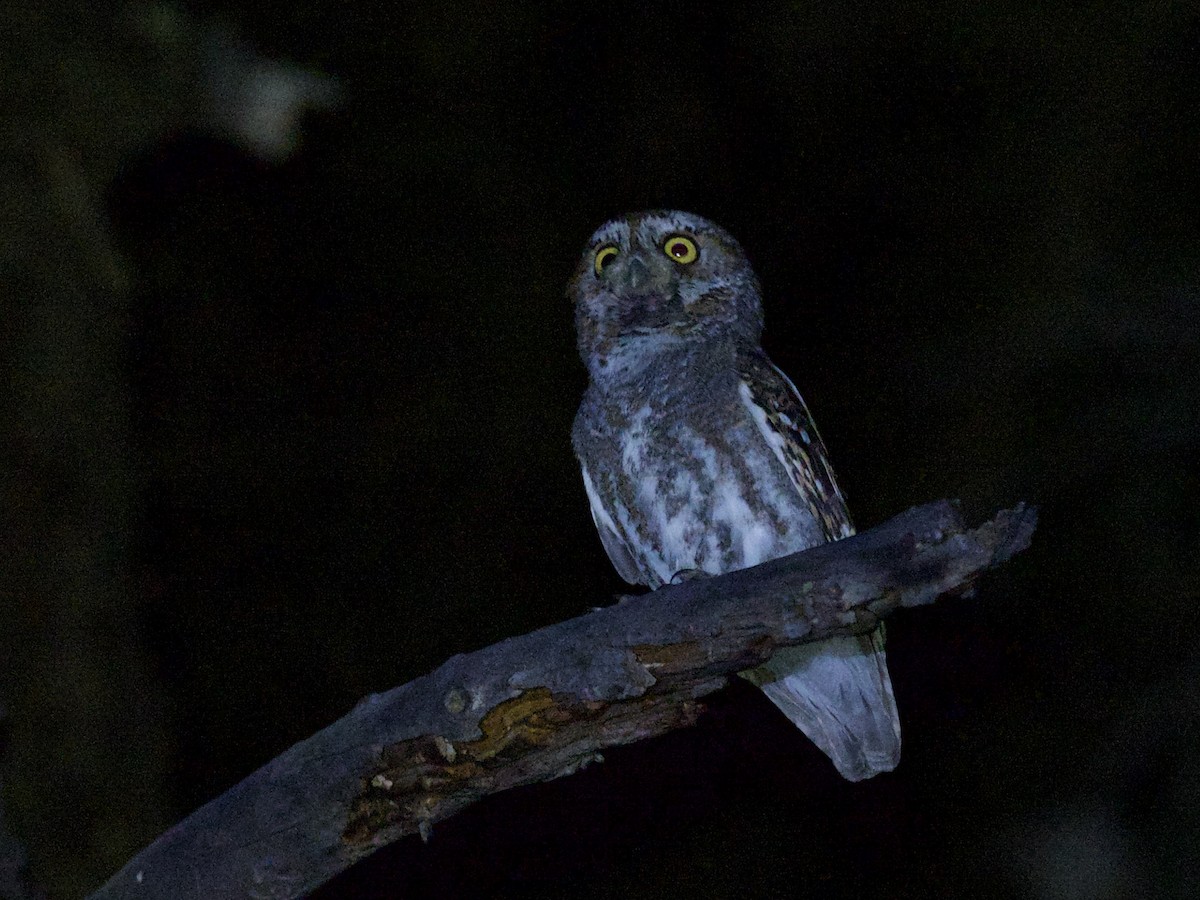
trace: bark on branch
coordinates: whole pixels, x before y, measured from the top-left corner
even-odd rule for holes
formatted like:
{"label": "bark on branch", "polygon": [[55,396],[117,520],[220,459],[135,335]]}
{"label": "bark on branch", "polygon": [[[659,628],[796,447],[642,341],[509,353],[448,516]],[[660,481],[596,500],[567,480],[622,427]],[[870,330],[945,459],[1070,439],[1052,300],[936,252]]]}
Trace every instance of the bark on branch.
{"label": "bark on branch", "polygon": [[730,675],[763,662],[779,647],[870,628],[896,608],[927,604],[948,593],[962,593],[979,574],[1028,546],[1037,519],[1034,509],[1018,506],[969,531],[952,505],[944,501],[910,510],[861,535],[723,576],[688,582],[450,659],[430,674],[387,692],[366,698],[344,718],[296,745],[166,833],[126,865],[93,898],[293,897],[305,894],[379,847],[406,835],[422,833],[488,794],[573,773],[598,758],[602,748],[641,740],[692,723],[700,713],[699,698],[721,687]]}

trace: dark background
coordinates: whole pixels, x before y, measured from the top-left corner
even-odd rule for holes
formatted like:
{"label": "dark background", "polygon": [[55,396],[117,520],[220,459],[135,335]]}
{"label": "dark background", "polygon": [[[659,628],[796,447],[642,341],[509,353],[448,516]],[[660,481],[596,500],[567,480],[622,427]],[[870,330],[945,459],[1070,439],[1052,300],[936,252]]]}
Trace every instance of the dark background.
{"label": "dark background", "polygon": [[[122,515],[115,523],[122,622],[71,629],[72,604],[48,623],[32,598],[62,594],[39,560],[46,537],[27,523],[71,515],[79,491],[42,457],[36,426],[23,427],[8,458],[23,509],[9,546],[35,549],[4,598],[23,638],[8,649],[16,679],[64,627],[93,672],[145,671],[136,695],[101,691],[53,660],[11,697],[4,774],[11,832],[28,846],[34,875],[65,897],[94,886],[161,830],[372,693],[421,675],[449,657],[580,613],[623,589],[594,532],[568,438],[585,373],[576,355],[565,282],[591,230],[608,217],[650,207],[685,208],[719,221],[742,241],[765,286],[768,351],[807,396],[860,529],[931,498],[960,497],[970,519],[1023,499],[1043,508],[1033,548],[982,582],[975,598],[902,614],[889,623],[889,658],[904,729],[904,758],[896,773],[851,785],[754,690],[739,684],[716,696],[698,727],[617,751],[579,776],[495,797],[438,826],[428,846],[412,838],[384,850],[321,890],[319,897],[1070,897],[1194,897],[1200,836],[1200,670],[1195,657],[1200,546],[1200,167],[1200,14],[1168,4],[773,4],[303,3],[286,7],[236,2],[185,7],[199,22],[216,12],[240,24],[261,50],[338,76],[342,106],[308,120],[301,149],[284,162],[266,163],[200,126],[170,122],[94,171],[98,209],[125,277],[110,291],[115,371],[105,408],[80,400],[81,436],[120,421]],[[108,797],[47,788],[48,756],[25,751],[45,714],[71,733],[79,703],[98,721],[87,754],[152,760],[107,780]]]}

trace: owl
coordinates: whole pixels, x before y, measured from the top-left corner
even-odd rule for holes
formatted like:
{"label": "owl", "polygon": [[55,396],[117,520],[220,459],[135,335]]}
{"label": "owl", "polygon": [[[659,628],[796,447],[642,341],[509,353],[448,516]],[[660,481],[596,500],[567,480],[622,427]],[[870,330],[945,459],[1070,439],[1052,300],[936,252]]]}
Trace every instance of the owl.
{"label": "owl", "polygon": [[[851,535],[854,530],[818,432],[797,389],[760,348],[763,319],[759,282],[739,245],[726,231],[699,216],[677,211],[651,211],[608,221],[592,235],[568,289],[574,302],[579,350],[590,377],[571,434],[594,521],[607,555],[624,580],[653,588],[689,578],[725,573]],[[842,776],[856,782],[897,766],[900,750],[899,723],[880,630],[868,635],[837,637],[782,650],[761,667],[743,673],[828,756]]]}

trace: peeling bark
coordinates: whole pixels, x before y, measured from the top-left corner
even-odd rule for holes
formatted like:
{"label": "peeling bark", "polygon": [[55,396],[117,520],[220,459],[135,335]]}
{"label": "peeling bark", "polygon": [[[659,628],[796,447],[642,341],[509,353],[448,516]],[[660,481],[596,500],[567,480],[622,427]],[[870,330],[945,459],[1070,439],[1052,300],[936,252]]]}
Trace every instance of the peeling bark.
{"label": "peeling bark", "polygon": [[294,897],[307,893],[379,847],[414,832],[428,838],[431,827],[488,794],[571,774],[594,761],[605,748],[641,740],[693,723],[702,710],[699,698],[720,688],[729,676],[767,660],[779,647],[872,628],[896,608],[927,604],[948,593],[963,594],[978,575],[1028,546],[1037,519],[1034,510],[1023,507],[1001,512],[979,528],[967,531],[953,506],[945,501],[915,508],[855,537],[714,578],[690,581],[450,659],[432,673],[388,692],[368,697],[342,719],[295,746],[167,832],[133,860],[92,897]]}

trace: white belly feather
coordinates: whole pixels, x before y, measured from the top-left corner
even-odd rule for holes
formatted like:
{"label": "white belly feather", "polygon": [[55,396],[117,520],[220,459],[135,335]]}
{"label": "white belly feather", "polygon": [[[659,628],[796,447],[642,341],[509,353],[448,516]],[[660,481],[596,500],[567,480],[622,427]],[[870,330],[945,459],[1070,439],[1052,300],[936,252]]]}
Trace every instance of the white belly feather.
{"label": "white belly feather", "polygon": [[817,524],[770,447],[753,424],[747,422],[722,435],[719,447],[691,426],[678,422],[650,429],[655,414],[649,405],[636,410],[620,437],[620,472],[608,473],[614,480],[612,496],[629,498],[629,505],[615,504],[615,521],[649,583],[660,585],[682,570],[698,569],[711,575],[746,567],[820,543]]}

